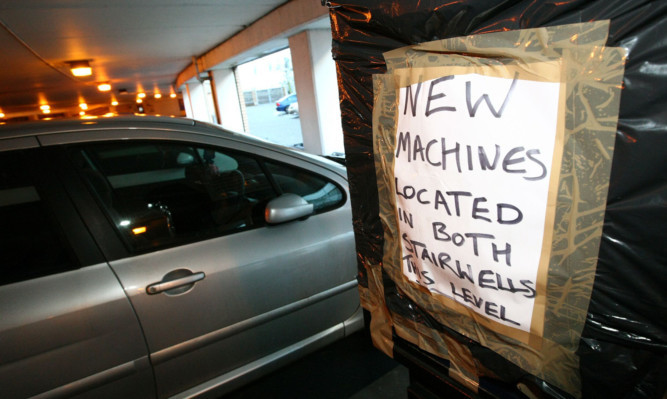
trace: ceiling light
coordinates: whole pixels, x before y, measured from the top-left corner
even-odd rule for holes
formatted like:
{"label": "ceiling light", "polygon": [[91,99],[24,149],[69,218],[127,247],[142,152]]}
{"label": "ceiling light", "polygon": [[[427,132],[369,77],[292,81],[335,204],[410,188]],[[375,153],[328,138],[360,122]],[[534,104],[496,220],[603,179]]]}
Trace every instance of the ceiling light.
{"label": "ceiling light", "polygon": [[176,93],[171,93],[170,96],[172,98],[176,98],[177,97]]}
{"label": "ceiling light", "polygon": [[40,106],[40,109],[43,111],[50,110],[50,106],[46,104],[44,104]]}
{"label": "ceiling light", "polygon": [[102,92],[110,91],[111,89],[111,85],[108,83],[102,83],[98,85],[98,90]]}
{"label": "ceiling light", "polygon": [[135,101],[139,104],[140,104],[144,101],[140,98],[139,98]]}
{"label": "ceiling light", "polygon": [[77,77],[83,77],[92,75],[92,68],[87,60],[82,60],[80,61],[70,61],[68,62],[70,66],[70,70],[73,75]]}
{"label": "ceiling light", "polygon": [[88,108],[87,104],[82,102],[82,103],[79,104],[80,108],[83,110],[87,110]]}
{"label": "ceiling light", "polygon": [[43,109],[43,113],[45,114],[49,114],[51,112],[50,109]]}
{"label": "ceiling light", "polygon": [[155,93],[154,96],[155,99],[159,99],[163,96],[159,93]]}
{"label": "ceiling light", "polygon": [[146,97],[146,93],[142,92],[140,92],[139,94],[138,92],[138,97],[141,98],[142,98]]}
{"label": "ceiling light", "polygon": [[0,118],[4,118],[5,116],[6,115],[2,112],[0,112]]}
{"label": "ceiling light", "polygon": [[113,106],[117,106],[119,104],[118,101],[114,100],[111,102],[112,107]]}
{"label": "ceiling light", "polygon": [[84,116],[85,115],[85,111],[80,111],[79,114],[80,116]]}

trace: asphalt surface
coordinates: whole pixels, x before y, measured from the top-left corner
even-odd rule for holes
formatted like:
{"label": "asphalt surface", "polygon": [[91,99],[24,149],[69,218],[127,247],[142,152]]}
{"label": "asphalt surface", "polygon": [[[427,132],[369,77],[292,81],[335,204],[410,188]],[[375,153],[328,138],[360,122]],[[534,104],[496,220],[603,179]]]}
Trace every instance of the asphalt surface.
{"label": "asphalt surface", "polygon": [[290,115],[283,112],[276,112],[274,103],[251,106],[246,106],[246,111],[250,134],[277,144],[290,147],[303,147],[303,141],[300,122],[298,115]]}

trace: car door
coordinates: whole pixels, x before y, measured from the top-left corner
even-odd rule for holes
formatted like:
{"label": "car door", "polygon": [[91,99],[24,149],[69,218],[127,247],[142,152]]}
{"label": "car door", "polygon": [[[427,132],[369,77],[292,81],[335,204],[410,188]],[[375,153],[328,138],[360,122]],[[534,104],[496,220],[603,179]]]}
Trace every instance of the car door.
{"label": "car door", "polygon": [[[344,179],[321,166],[297,158],[296,165],[286,163],[287,157],[269,149],[242,144],[222,145],[218,139],[207,143],[128,140],[70,146],[68,153],[129,252],[110,263],[134,306],[146,337],[156,378],[159,398],[182,393],[197,393],[232,383],[256,367],[313,342],[327,342],[344,334],[344,322],[357,312],[356,264],[350,213]],[[313,204],[314,213],[309,217],[277,225],[266,225],[263,212],[268,202],[284,193],[290,193]]]}
{"label": "car door", "polygon": [[138,321],[119,282],[97,248],[52,170],[54,165],[48,163],[34,137],[0,140],[0,279],[0,398],[51,397],[76,397],[101,398],[128,397],[145,398],[155,395],[154,382],[147,351]]}

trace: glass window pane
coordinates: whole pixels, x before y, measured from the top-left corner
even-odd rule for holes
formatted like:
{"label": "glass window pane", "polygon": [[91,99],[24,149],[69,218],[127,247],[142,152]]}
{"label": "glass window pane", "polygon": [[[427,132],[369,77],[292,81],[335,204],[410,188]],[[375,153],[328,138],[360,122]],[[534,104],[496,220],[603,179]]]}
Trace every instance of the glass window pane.
{"label": "glass window pane", "polygon": [[273,178],[279,186],[283,193],[292,193],[297,194],[313,205],[316,212],[330,209],[340,205],[343,201],[343,192],[338,186],[322,177],[310,172],[290,166],[276,163],[265,162],[265,163]]}
{"label": "glass window pane", "polygon": [[54,220],[51,213],[40,197],[20,151],[0,152],[0,232],[0,285],[8,284],[75,269],[80,265],[71,257],[71,253],[60,229]]}
{"label": "glass window pane", "polygon": [[199,240],[263,225],[263,204],[275,194],[256,160],[248,156],[215,148],[194,146],[178,143],[125,142],[97,144],[78,148],[71,153],[89,184],[132,250],[142,251]]}

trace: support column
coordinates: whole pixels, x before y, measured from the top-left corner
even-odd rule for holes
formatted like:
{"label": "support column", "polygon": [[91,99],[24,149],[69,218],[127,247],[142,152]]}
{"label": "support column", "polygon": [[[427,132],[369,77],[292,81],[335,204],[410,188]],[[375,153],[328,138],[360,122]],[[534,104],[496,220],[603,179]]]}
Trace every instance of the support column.
{"label": "support column", "polygon": [[198,82],[189,82],[185,84],[188,95],[189,103],[189,107],[186,107],[186,112],[188,117],[194,119],[209,122],[204,89],[202,85]]}
{"label": "support column", "polygon": [[241,100],[234,72],[232,69],[217,69],[212,71],[213,79],[212,83],[215,85],[215,92],[217,96],[218,112],[220,116],[220,125],[227,129],[238,132],[246,132],[244,120],[245,107]]}
{"label": "support column", "polygon": [[193,81],[186,83],[186,91],[189,102],[189,108],[186,104],[186,115],[190,118],[210,123],[217,123],[213,106],[212,95],[210,91],[210,87],[204,87],[210,83],[204,80],[204,84]]}
{"label": "support column", "polygon": [[337,152],[344,153],[344,147],[335,64],[331,54],[331,45],[332,39],[330,30],[307,30],[299,33],[289,38],[289,42],[299,106],[299,112],[305,151],[316,154],[327,155]]}
{"label": "support column", "polygon": [[185,113],[186,113],[186,117],[191,118],[193,117],[192,105],[191,105],[189,88],[188,88],[187,84],[184,84],[182,89],[180,90],[182,94]]}

